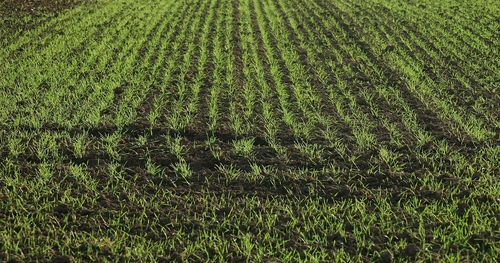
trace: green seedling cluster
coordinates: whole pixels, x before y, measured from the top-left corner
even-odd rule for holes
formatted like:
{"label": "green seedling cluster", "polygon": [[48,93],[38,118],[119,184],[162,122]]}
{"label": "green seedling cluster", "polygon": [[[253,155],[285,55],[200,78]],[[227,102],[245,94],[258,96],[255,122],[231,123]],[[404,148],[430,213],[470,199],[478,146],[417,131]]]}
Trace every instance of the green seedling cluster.
{"label": "green seedling cluster", "polygon": [[17,1],[48,6],[27,11],[12,8],[16,1],[0,1],[0,261],[235,262],[497,262],[500,257],[500,142],[499,138],[500,2],[483,0],[406,1],[402,0],[97,0]]}

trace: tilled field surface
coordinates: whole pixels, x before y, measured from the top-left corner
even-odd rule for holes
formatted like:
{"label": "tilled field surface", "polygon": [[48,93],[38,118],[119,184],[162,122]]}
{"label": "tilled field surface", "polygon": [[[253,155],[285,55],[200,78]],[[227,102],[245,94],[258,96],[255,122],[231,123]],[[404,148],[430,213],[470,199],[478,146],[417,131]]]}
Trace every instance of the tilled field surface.
{"label": "tilled field surface", "polygon": [[0,261],[233,261],[269,262],[308,261],[434,261],[438,262],[496,261],[500,256],[500,154],[499,139],[500,5],[498,1],[280,0],[175,0],[17,1],[0,1],[0,188]]}

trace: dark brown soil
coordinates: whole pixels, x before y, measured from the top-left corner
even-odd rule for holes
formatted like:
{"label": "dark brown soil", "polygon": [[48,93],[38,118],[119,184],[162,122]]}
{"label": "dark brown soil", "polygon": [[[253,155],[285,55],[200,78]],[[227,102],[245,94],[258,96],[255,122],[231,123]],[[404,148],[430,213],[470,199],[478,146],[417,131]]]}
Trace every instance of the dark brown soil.
{"label": "dark brown soil", "polygon": [[3,40],[9,39],[12,35],[19,31],[23,31],[31,29],[45,22],[49,18],[57,15],[63,11],[74,7],[80,4],[84,4],[94,2],[94,0],[0,0],[0,33],[1,45]]}
{"label": "dark brown soil", "polygon": [[59,12],[66,9],[71,8],[78,4],[85,2],[90,2],[94,0],[2,0],[0,3],[0,8],[1,12],[10,13],[30,13],[32,14],[40,12]]}

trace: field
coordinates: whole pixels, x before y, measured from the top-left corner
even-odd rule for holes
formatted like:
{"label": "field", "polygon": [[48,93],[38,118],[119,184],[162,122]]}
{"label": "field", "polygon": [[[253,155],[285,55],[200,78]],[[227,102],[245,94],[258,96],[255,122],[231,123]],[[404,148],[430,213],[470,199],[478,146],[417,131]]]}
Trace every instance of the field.
{"label": "field", "polygon": [[320,262],[371,261],[496,262],[500,257],[500,112],[500,1],[476,0],[465,1],[355,0],[162,0],[26,1],[2,0],[0,6],[0,261],[115,261]]}

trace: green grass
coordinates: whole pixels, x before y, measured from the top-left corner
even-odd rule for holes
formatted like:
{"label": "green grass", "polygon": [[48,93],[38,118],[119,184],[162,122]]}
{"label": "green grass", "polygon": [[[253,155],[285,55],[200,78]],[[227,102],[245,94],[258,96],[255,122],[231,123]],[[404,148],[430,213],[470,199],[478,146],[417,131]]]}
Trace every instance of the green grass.
{"label": "green grass", "polygon": [[12,1],[1,4],[0,47],[0,261],[95,261],[338,262],[379,261],[496,262],[500,256],[500,168],[498,76],[500,72],[499,5],[497,1],[279,0],[102,0],[61,4],[63,0],[31,11],[12,9]]}

